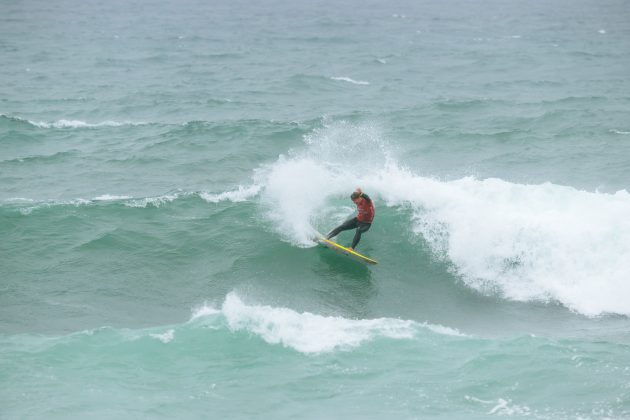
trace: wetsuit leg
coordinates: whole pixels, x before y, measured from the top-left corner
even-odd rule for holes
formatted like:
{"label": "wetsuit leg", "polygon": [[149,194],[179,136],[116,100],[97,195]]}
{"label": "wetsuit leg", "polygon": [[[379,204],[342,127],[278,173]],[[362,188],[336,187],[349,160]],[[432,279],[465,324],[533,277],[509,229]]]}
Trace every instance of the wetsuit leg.
{"label": "wetsuit leg", "polygon": [[357,222],[358,226],[351,246],[353,249],[357,246],[361,238],[361,234],[369,230],[371,226],[371,224],[359,222]]}
{"label": "wetsuit leg", "polygon": [[357,227],[358,221],[356,217],[346,221],[342,224],[334,229],[327,235],[327,239],[331,239],[337,235],[342,231],[349,230]]}

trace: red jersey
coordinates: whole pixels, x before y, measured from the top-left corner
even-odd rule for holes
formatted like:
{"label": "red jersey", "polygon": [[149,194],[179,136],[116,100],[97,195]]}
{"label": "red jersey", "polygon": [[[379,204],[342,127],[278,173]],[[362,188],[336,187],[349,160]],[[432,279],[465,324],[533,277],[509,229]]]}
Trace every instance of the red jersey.
{"label": "red jersey", "polygon": [[355,204],[356,204],[358,212],[357,217],[358,221],[364,223],[372,223],[375,215],[375,209],[372,201],[366,194],[362,194],[359,198]]}

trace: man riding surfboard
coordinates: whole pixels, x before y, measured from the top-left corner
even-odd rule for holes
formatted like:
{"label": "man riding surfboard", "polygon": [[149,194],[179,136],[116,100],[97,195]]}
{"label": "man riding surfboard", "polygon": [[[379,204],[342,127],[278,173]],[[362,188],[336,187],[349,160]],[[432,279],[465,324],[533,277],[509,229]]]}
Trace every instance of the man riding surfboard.
{"label": "man riding surfboard", "polygon": [[346,221],[327,234],[326,238],[331,239],[343,231],[357,228],[350,248],[348,249],[353,250],[357,246],[363,233],[369,230],[375,215],[375,210],[374,205],[369,196],[364,193],[358,186],[350,197],[351,199],[357,207],[357,216]]}

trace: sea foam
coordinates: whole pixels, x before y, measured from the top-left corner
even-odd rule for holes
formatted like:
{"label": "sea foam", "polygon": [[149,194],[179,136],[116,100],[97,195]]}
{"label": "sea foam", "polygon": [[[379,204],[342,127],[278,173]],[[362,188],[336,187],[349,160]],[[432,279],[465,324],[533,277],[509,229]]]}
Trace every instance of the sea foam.
{"label": "sea foam", "polygon": [[483,293],[520,301],[554,301],[589,317],[609,313],[630,315],[630,218],[630,195],[625,189],[613,194],[585,191],[572,187],[546,183],[534,185],[519,184],[500,179],[478,179],[471,177],[447,181],[421,176],[398,164],[391,149],[378,130],[370,124],[353,124],[338,122],[329,124],[305,137],[306,148],[280,157],[276,162],[260,170],[257,183],[262,185],[261,197],[268,219],[281,237],[297,246],[310,246],[309,236],[316,227],[329,225],[342,221],[329,219],[342,206],[347,205],[346,195],[359,185],[376,200],[377,215],[379,206],[411,209],[409,224],[413,232],[427,242],[435,257],[450,263],[453,272],[467,286]]}
{"label": "sea foam", "polygon": [[606,313],[630,314],[630,285],[627,281],[630,270],[630,221],[626,216],[630,210],[630,195],[624,190],[611,194],[581,191],[571,187],[551,184],[525,185],[494,179],[479,180],[471,177],[445,182],[417,176],[407,170],[390,170],[374,178],[371,184],[390,206],[408,205],[414,209],[412,224],[414,231],[428,242],[437,257],[451,261],[455,271],[468,286],[485,293],[498,293],[513,300],[555,300],[580,313],[591,316]]}
{"label": "sea foam", "polygon": [[305,312],[298,312],[288,308],[245,304],[236,293],[232,292],[226,296],[220,310],[205,306],[194,311],[191,321],[208,316],[222,316],[231,331],[246,331],[258,336],[270,344],[279,344],[302,353],[322,353],[340,350],[348,350],[379,337],[394,339],[413,339],[420,330],[429,330],[437,334],[453,336],[463,336],[458,330],[442,326],[390,318],[366,319],[357,320],[334,316],[326,316]]}
{"label": "sea foam", "polygon": [[[381,168],[387,165],[392,156],[383,142],[379,127],[371,124],[354,124],[341,121],[328,124],[305,136],[306,150],[295,152],[280,156],[277,161],[258,170],[255,175],[256,184],[262,186],[260,200],[267,218],[281,237],[296,246],[304,247],[313,246],[312,238],[315,228],[330,224],[329,215],[339,214],[339,206],[330,206],[329,199],[337,197],[348,197],[350,192],[357,186],[357,174],[374,172],[374,168]],[[342,221],[344,216],[334,218],[335,223]]]}

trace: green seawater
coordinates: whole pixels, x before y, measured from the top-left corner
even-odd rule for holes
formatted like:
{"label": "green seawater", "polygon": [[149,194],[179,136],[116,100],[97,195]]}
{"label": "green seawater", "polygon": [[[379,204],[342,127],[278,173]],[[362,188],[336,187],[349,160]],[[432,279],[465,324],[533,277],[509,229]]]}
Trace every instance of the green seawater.
{"label": "green seawater", "polygon": [[[497,417],[545,419],[630,419],[630,77],[630,7],[623,0],[534,2],[485,0],[437,2],[223,1],[77,1],[5,0],[0,17],[0,419],[220,418],[483,419]],[[357,250],[380,261],[377,266],[365,266],[311,242],[314,231],[327,232],[355,212],[349,195],[358,185],[374,199],[377,216]],[[354,233],[344,231],[337,240],[348,246]]]}

